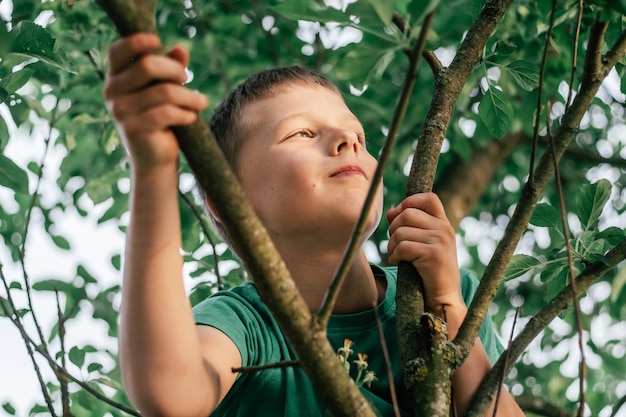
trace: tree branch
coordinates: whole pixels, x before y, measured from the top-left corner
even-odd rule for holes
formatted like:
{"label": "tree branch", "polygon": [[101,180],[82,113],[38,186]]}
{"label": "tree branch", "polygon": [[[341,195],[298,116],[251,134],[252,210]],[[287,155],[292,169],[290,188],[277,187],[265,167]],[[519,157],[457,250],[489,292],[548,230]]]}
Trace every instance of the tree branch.
{"label": "tree branch", "polygon": [[546,417],[572,417],[575,415],[571,411],[560,408],[539,398],[528,396],[519,396],[514,399],[524,411]]}
{"label": "tree branch", "polygon": [[604,33],[606,29],[606,24],[596,21],[592,28],[588,43],[588,49],[590,54],[586,56],[585,69],[582,79],[581,87],[568,110],[562,117],[562,121],[555,135],[555,143],[554,150],[548,149],[543,155],[534,172],[534,183],[527,182],[522,191],[522,195],[506,228],[503,236],[486,268],[466,317],[454,342],[467,347],[472,345],[489,306],[494,296],[504,271],[520,239],[528,224],[529,219],[540,196],[554,172],[553,155],[558,162],[577,130],[581,120],[609,70],[601,65],[597,54],[593,53],[602,43]]}
{"label": "tree branch", "polygon": [[[570,284],[551,300],[541,311],[531,318],[524,328],[513,341],[507,351],[509,360],[505,362],[505,355],[501,356],[482,383],[475,395],[474,399],[466,417],[475,417],[482,416],[492,400],[498,383],[500,373],[508,374],[517,360],[536,336],[561,312],[566,309],[571,302],[572,296],[572,285]],[[626,239],[608,252],[605,256],[606,262],[597,262],[589,265],[576,279],[577,296],[581,294],[592,284],[604,274],[615,267],[626,258]]]}

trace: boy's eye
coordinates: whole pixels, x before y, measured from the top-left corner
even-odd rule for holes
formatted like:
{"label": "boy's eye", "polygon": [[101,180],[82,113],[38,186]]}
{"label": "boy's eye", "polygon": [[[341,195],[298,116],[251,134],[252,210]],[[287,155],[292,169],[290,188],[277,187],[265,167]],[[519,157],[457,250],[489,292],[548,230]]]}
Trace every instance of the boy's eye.
{"label": "boy's eye", "polygon": [[313,133],[311,131],[307,130],[301,130],[296,132],[292,135],[290,136],[295,137],[299,137],[310,138],[314,137]]}

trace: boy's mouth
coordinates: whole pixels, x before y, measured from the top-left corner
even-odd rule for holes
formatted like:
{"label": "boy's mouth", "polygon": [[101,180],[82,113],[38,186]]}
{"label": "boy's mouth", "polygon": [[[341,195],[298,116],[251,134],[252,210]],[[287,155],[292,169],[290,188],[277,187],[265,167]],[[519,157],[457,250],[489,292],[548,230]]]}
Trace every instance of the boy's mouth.
{"label": "boy's mouth", "polygon": [[347,176],[354,175],[360,175],[366,178],[367,178],[364,171],[357,165],[347,165],[340,168],[331,174],[331,177]]}

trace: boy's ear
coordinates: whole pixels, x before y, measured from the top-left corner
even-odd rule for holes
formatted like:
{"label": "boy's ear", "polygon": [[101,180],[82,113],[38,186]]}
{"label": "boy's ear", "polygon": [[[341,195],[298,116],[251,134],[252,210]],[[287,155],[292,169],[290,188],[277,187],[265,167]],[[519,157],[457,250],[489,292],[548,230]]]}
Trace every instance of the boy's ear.
{"label": "boy's ear", "polygon": [[211,214],[215,220],[221,224],[221,220],[217,214],[217,213],[214,206],[207,196],[206,198],[205,196],[205,201],[208,208]]}

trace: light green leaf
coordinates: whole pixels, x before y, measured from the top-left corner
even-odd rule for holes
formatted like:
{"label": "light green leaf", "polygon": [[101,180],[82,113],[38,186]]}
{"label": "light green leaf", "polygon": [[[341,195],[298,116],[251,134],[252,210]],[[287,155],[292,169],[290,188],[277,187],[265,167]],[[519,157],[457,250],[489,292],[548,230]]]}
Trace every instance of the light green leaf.
{"label": "light green leaf", "polygon": [[0,185],[4,186],[18,193],[29,194],[29,182],[27,173],[10,159],[3,154],[0,154]]}
{"label": "light green leaf", "polygon": [[598,219],[602,212],[605,205],[610,198],[611,190],[611,184],[607,179],[602,179],[593,184],[583,184],[580,189],[575,198],[575,211],[585,230],[590,229]]}
{"label": "light green leaf", "polygon": [[626,268],[622,267],[618,271],[612,282],[611,289],[610,299],[612,303],[615,303],[626,285]]}
{"label": "light green leaf", "polygon": [[33,284],[32,288],[37,291],[57,291],[61,292],[70,293],[74,291],[75,287],[71,284],[67,282],[61,280],[53,279],[49,279],[40,281]]}
{"label": "light green leaf", "polygon": [[527,91],[531,91],[538,87],[539,81],[539,75],[538,66],[532,62],[521,60],[517,60],[503,67],[513,77],[520,87]]}
{"label": "light green leaf", "polygon": [[390,25],[393,14],[395,10],[395,0],[369,0],[369,2],[372,6],[376,12],[382,23],[386,26]]}
{"label": "light green leaf", "polygon": [[503,92],[494,87],[490,87],[485,93],[479,105],[479,116],[492,135],[498,138],[502,137],[509,129],[513,112],[511,105]]}
{"label": "light green leaf", "polygon": [[346,23],[350,21],[348,16],[341,11],[330,7],[321,6],[318,2],[309,0],[310,1],[303,1],[294,0],[288,1],[273,7],[270,7],[269,9],[282,16],[288,19],[295,20],[301,20],[324,23],[331,22],[335,22]]}
{"label": "light green leaf", "polygon": [[507,281],[521,276],[533,269],[541,263],[538,259],[532,256],[523,254],[512,255],[511,261],[508,264],[503,276],[503,280]]}
{"label": "light green leaf", "polygon": [[33,69],[24,68],[18,71],[7,75],[0,80],[0,89],[2,89],[7,93],[5,98],[2,93],[0,95],[0,103],[4,102],[9,95],[14,93],[20,88],[25,85],[34,73]]}
{"label": "light green leaf", "polygon": [[71,247],[69,241],[65,238],[59,235],[52,235],[51,237],[55,245],[61,249],[68,250],[70,250]]}
{"label": "light green leaf", "polygon": [[539,203],[534,210],[529,222],[530,224],[541,227],[550,227],[558,229],[560,228],[561,221],[559,212],[553,207],[546,203]]}

